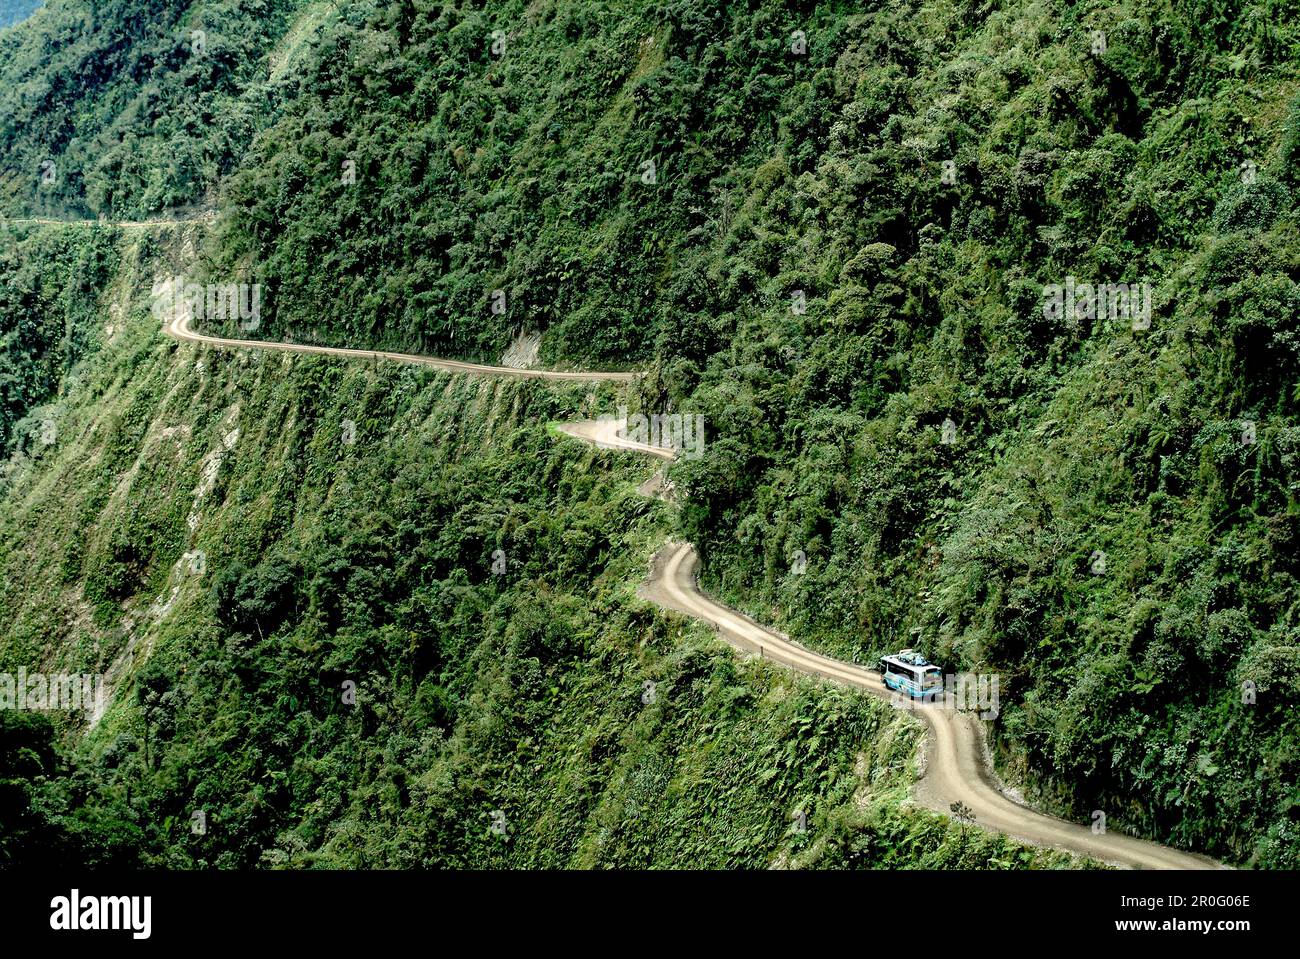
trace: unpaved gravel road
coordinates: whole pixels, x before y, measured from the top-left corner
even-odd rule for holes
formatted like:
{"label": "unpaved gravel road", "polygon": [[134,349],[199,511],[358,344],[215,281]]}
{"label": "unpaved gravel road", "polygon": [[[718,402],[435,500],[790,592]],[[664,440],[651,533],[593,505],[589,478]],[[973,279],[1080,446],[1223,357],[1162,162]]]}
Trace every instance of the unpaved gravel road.
{"label": "unpaved gravel road", "polygon": [[0,224],[67,226],[100,226],[116,228],[161,228],[211,222],[216,218],[215,211],[211,210],[194,215],[179,217],[142,220],[113,221],[89,219],[71,220],[43,217],[12,218],[8,219],[0,217]]}
{"label": "unpaved gravel road", "polygon": [[577,381],[631,381],[639,374],[629,372],[554,371],[537,369],[526,369],[478,364],[415,354],[333,347],[272,341],[245,340],[210,336],[193,331],[186,316],[178,314],[163,327],[166,335],[178,340],[223,349],[254,349],[341,357],[350,359],[383,360],[425,366],[445,371],[522,378]]}
{"label": "unpaved gravel road", "polygon": [[[886,688],[877,673],[816,653],[704,595],[697,585],[698,556],[688,543],[669,543],[659,552],[640,595],[662,607],[709,622],[727,642],[744,653],[757,655],[799,672],[867,691],[912,711],[929,726],[924,773],[916,788],[916,799],[926,806],[948,815],[953,803],[961,802],[974,814],[977,825],[1032,843],[1068,850],[1116,865],[1147,869],[1196,869],[1227,868],[1213,860],[1121,834],[1094,834],[1090,828],[1045,815],[1012,800],[1004,793],[988,763],[981,721],[967,712],[902,701]],[[180,341],[224,349],[255,349],[409,363],[451,372],[571,381],[632,381],[636,372],[553,371],[485,365],[413,354],[215,337],[194,332],[182,314],[164,325],[165,334]],[[624,439],[620,422],[605,420],[560,424],[562,433],[599,447],[631,451],[671,461],[676,455],[670,450]],[[36,218],[7,221],[20,224],[107,225],[123,227],[175,226],[214,218],[209,211],[188,219],[129,221],[63,221]],[[652,479],[641,490],[664,497],[663,484]]]}
{"label": "unpaved gravel road", "polygon": [[[967,712],[907,702],[899,704],[915,714],[929,726],[925,771],[916,788],[916,798],[927,807],[948,815],[952,804],[960,801],[972,812],[978,825],[1034,844],[1060,848],[1120,866],[1149,869],[1193,869],[1224,868],[1213,860],[1114,832],[1097,835],[1090,828],[1045,815],[1013,801],[1002,790],[986,759],[984,731],[979,720]],[[640,594],[661,607],[689,615],[712,625],[723,639],[743,652],[756,655],[808,675],[847,685],[898,702],[875,672],[816,653],[704,595],[697,586],[698,556],[688,543],[669,543],[662,549]],[[214,337],[193,332],[183,316],[166,325],[166,334],[180,341],[227,349],[259,349],[373,360],[378,359],[422,365],[453,372],[565,380],[633,380],[636,373],[524,370],[400,353]],[[670,461],[676,457],[670,450],[624,439],[620,422],[608,420],[567,423],[557,427],[566,435],[603,448],[626,450]],[[652,483],[643,488],[657,491],[661,486]]]}
{"label": "unpaved gravel road", "polygon": [[[916,786],[916,799],[927,807],[949,815],[952,804],[959,801],[974,813],[976,824],[1030,843],[1068,850],[1116,865],[1150,869],[1193,869],[1224,868],[1212,860],[1118,833],[1093,834],[1091,828],[1048,816],[1015,802],[1003,792],[987,762],[982,722],[969,712],[901,699],[885,687],[878,673],[819,654],[709,598],[697,586],[699,558],[689,543],[671,542],[660,551],[640,595],[663,608],[677,611],[711,624],[728,643],[747,654],[755,655],[805,674],[848,685],[892,701],[915,713],[929,728],[924,775]],[[629,450],[672,461],[673,451],[624,439],[617,421],[587,421],[560,425],[562,433],[604,448]]]}

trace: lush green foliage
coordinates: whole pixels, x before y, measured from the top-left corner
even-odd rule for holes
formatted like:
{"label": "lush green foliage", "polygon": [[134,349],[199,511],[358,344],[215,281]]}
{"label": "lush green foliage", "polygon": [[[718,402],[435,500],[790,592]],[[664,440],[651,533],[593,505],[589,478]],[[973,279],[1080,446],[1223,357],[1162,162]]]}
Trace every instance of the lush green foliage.
{"label": "lush green foliage", "polygon": [[[998,671],[1007,705],[997,728],[1002,765],[1038,800],[1080,819],[1101,808],[1115,821],[1187,847],[1271,865],[1297,865],[1300,663],[1295,602],[1297,311],[1296,159],[1300,114],[1287,100],[1294,88],[1295,32],[1254,5],[1218,25],[1202,9],[1134,5],[1085,16],[1025,4],[993,13],[971,36],[927,18],[937,69],[897,70],[915,34],[887,13],[868,20],[854,49],[878,51],[851,94],[841,97],[827,145],[811,170],[800,170],[793,141],[754,176],[738,225],[705,263],[726,305],[674,343],[702,343],[720,323],[736,331],[716,353],[664,362],[662,397],[705,415],[714,436],[704,459],[679,466],[678,483],[690,496],[685,532],[704,549],[711,584],[734,601],[848,657],[916,644],[947,665]],[[1043,286],[1071,278],[1153,284],[1156,306],[1150,331],[1108,318],[1065,324],[1041,311]],[[756,303],[752,285],[726,279],[751,263],[771,304]],[[1088,56],[1090,29],[1107,30],[1105,55]],[[807,290],[807,315],[791,316],[786,294]],[[942,183],[941,159],[955,159],[955,184]],[[943,419],[958,426],[955,444],[941,442]],[[1090,571],[1097,552],[1108,554],[1105,575]],[[1242,703],[1245,682],[1256,684],[1258,703]]]}
{"label": "lush green foliage", "polygon": [[128,866],[137,864],[142,836],[132,827],[123,808],[97,794],[87,776],[73,776],[57,745],[54,726],[44,714],[0,709],[0,867],[81,868],[88,866]]}
{"label": "lush green foliage", "polygon": [[[2,513],[12,589],[1,620],[13,663],[57,648],[151,662],[137,706],[119,704],[108,724],[128,740],[85,747],[107,798],[134,788],[150,855],[174,862],[758,863],[781,854],[782,809],[810,794],[827,813],[820,863],[909,862],[898,832],[947,828],[851,795],[852,756],[885,728],[868,704],[794,684],[794,705],[769,701],[774,679],[718,661],[628,599],[649,549],[670,523],[702,548],[710,588],[811,643],[852,658],[914,644],[949,666],[998,671],[1004,706],[994,734],[1001,770],[1045,806],[1242,862],[1300,865],[1300,647],[1297,615],[1300,118],[1294,2],[965,3],[591,2],[418,3],[150,5],[156,33],[123,7],[81,31],[62,2],[0,40],[8,83],[0,91],[0,138],[11,170],[7,209],[140,213],[214,197],[224,216],[199,251],[204,278],[266,283],[265,335],[496,358],[518,330],[541,330],[546,362],[647,366],[640,406],[705,415],[706,455],[673,468],[686,502],[677,520],[630,498],[633,468],[551,444],[536,423],[616,400],[511,386],[476,412],[452,415],[478,387],[408,373],[208,358],[207,380],[166,359],[139,319],[75,394],[59,432],[82,446],[26,452]],[[214,482],[209,574],[154,628],[132,630],[156,598],[169,596],[205,458],[235,426],[241,430]],[[1153,322],[1053,318],[1042,309],[1044,286],[1068,280],[1153,284]],[[187,60],[184,28],[218,12],[232,56]],[[0,288],[40,287],[25,329],[83,301],[58,276]],[[13,417],[23,416],[58,377],[15,358]],[[689,704],[680,715],[639,709],[638,682],[658,670]],[[393,437],[364,460],[334,439],[345,411],[364,401],[357,445]],[[42,579],[25,546],[39,533],[62,548],[58,583]],[[348,713],[322,691],[352,669],[372,698]],[[493,803],[521,814],[514,844],[495,846],[483,823]],[[228,832],[184,838],[195,802],[217,810]],[[484,570],[492,548],[519,555],[519,581],[495,583]],[[788,747],[798,759],[786,780],[746,763]],[[44,194],[33,178],[46,155],[69,173]],[[822,730],[818,756],[800,753],[797,724]],[[27,249],[75,263],[88,248]],[[412,446],[437,421],[453,438]]]}
{"label": "lush green foliage", "polygon": [[222,176],[234,168],[277,96],[275,81],[267,76],[266,58],[302,0],[105,0],[93,4],[52,0],[38,18],[0,35],[0,59],[5,77],[0,92],[0,212],[125,218],[207,201]]}
{"label": "lush green foliage", "polygon": [[87,241],[83,231],[50,231],[37,228],[32,236],[19,239],[15,232],[0,250],[0,450],[17,443],[41,442],[39,424],[24,419],[31,408],[56,393],[63,376],[97,338],[103,292],[117,264],[111,235],[96,232]]}
{"label": "lush green foliage", "polygon": [[[37,836],[51,836],[90,861],[179,866],[605,866],[930,865],[1036,867],[1067,861],[900,805],[912,776],[919,726],[887,705],[756,664],[738,664],[704,629],[660,616],[633,596],[638,577],[670,526],[665,507],[635,493],[650,465],[553,437],[543,425],[612,403],[612,391],[447,376],[422,370],[250,353],[202,355],[158,338],[146,296],[136,296],[124,325],[85,363],[61,411],[59,442],[12,461],[0,517],[0,561],[6,581],[0,671],[42,661],[49,671],[108,673],[114,704],[73,753],[77,768],[60,776],[47,722],[38,728],[42,777],[31,779],[29,747],[0,748],[0,781],[12,780],[0,827],[18,837],[0,850],[0,862],[23,862]],[[154,273],[157,245],[142,239],[125,243],[126,283]],[[492,833],[494,811],[505,814],[506,838]],[[809,827],[798,831],[791,817],[802,809]]]}

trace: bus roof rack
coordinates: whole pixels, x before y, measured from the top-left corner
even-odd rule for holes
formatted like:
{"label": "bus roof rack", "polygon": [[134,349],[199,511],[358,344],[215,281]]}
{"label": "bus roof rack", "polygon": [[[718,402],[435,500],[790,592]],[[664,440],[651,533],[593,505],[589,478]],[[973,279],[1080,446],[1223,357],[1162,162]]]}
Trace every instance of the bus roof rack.
{"label": "bus roof rack", "polygon": [[931,665],[925,658],[910,648],[901,650],[896,655],[892,657],[900,662],[915,666],[927,666]]}

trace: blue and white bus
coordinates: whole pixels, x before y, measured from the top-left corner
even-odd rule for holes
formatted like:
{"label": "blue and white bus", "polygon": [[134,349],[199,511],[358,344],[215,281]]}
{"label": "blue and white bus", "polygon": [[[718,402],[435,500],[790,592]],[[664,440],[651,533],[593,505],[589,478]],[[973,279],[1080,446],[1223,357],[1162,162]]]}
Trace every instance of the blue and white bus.
{"label": "blue and white bus", "polygon": [[916,699],[934,698],[943,690],[944,682],[942,671],[939,667],[931,664],[911,649],[905,649],[894,655],[886,655],[880,659],[879,666],[885,685],[890,689],[903,692]]}

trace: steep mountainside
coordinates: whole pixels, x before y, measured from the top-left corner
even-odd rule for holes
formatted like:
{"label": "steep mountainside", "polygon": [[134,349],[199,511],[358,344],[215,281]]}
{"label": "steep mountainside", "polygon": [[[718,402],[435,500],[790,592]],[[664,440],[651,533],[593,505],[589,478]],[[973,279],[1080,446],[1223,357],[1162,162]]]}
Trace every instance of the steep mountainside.
{"label": "steep mountainside", "polygon": [[[117,694],[95,730],[22,754],[69,767],[40,785],[28,825],[118,855],[171,863],[893,864],[922,861],[909,836],[934,837],[938,862],[1039,864],[1029,852],[900,806],[915,729],[885,708],[730,659],[695,628],[670,625],[631,596],[653,546],[669,530],[699,545],[708,589],[814,646],[860,662],[911,645],[945,666],[998,674],[1003,707],[991,730],[999,771],[1042,807],[1244,864],[1300,866],[1300,647],[1296,584],[1300,532],[1299,41],[1294,2],[739,3],[671,2],[104,3],[88,18],[69,0],[55,1],[0,40],[0,211],[11,217],[136,218],[217,210],[214,222],[160,230],[0,225],[0,397],[9,461],[0,502],[0,669],[34,662],[110,670]],[[540,363],[648,371],[633,390],[493,382],[323,360],[201,355],[161,339],[149,296],[155,278],[178,275],[202,284],[257,286],[257,317],[207,317],[203,327],[230,335],[400,349],[495,362],[522,333],[540,334]],[[618,407],[704,416],[704,451],[671,467],[680,512],[634,497],[648,466],[558,443],[544,423]],[[496,809],[518,826],[509,844],[487,830]],[[786,833],[799,805],[818,809],[810,832]],[[356,676],[359,703],[343,708],[335,688]],[[193,836],[195,808],[225,825]],[[643,703],[642,682],[663,680],[669,694]]]}

